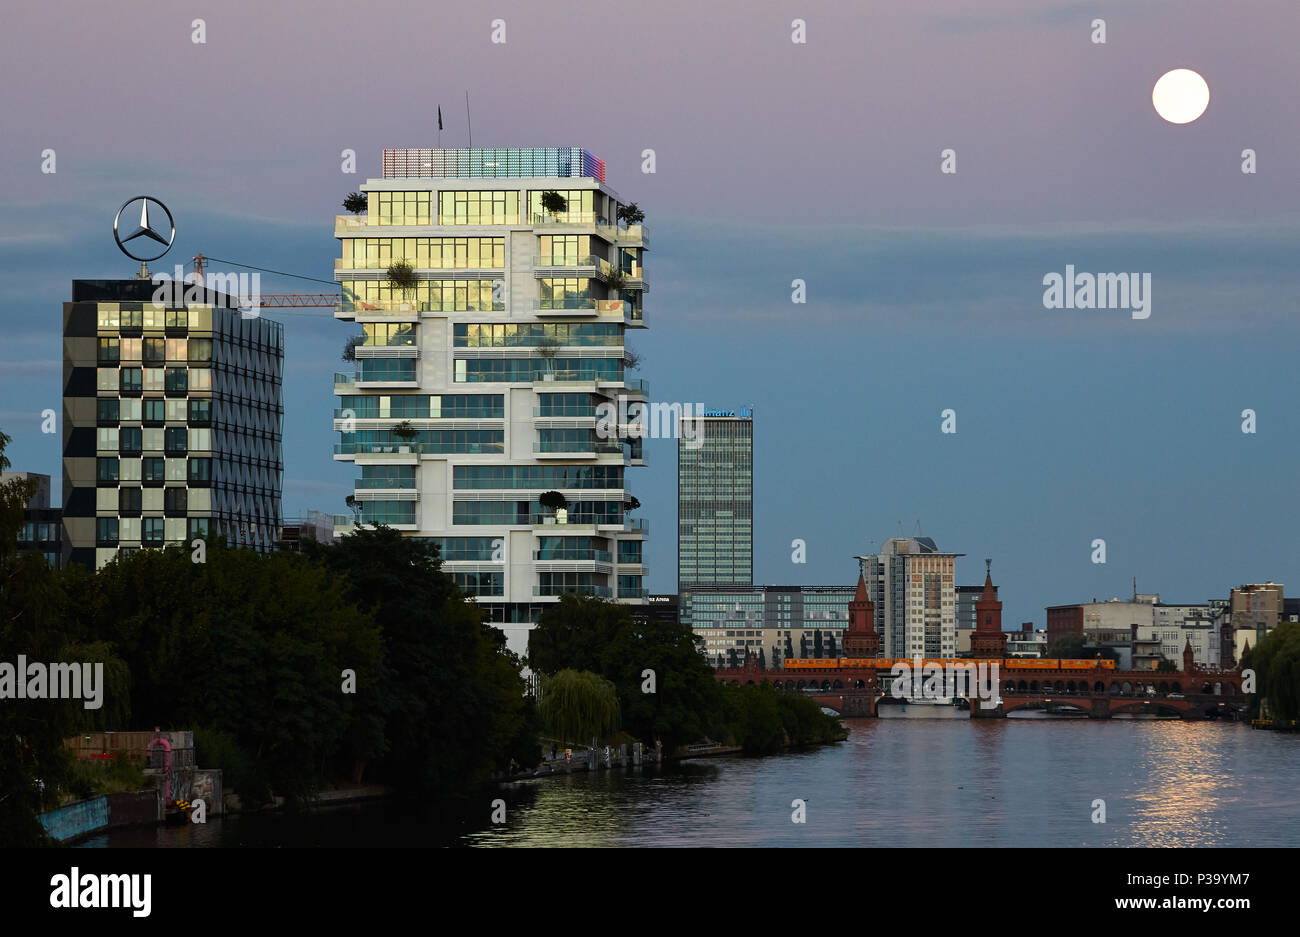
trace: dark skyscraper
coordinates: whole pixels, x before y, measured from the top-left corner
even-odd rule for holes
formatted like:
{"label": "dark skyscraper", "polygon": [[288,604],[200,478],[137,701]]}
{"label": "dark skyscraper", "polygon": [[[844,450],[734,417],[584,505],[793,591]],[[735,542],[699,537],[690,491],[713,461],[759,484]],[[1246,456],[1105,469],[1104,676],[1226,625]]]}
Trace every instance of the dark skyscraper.
{"label": "dark skyscraper", "polygon": [[753,412],[705,411],[705,416],[695,421],[696,431],[678,433],[678,591],[697,585],[752,585],[753,572]]}

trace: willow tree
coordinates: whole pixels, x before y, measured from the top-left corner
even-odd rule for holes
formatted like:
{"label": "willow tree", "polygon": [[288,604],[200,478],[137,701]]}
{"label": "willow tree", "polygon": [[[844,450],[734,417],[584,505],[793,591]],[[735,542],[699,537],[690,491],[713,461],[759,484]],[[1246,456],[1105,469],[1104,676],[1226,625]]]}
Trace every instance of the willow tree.
{"label": "willow tree", "polygon": [[620,722],[619,702],[614,684],[593,672],[564,669],[552,676],[543,678],[538,712],[548,731],[564,743],[604,737],[618,729]]}

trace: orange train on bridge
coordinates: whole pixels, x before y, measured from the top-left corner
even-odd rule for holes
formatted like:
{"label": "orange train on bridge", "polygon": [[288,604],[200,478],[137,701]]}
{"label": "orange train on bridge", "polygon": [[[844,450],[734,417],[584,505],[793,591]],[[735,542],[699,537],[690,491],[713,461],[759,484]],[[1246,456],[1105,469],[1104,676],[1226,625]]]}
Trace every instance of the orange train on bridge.
{"label": "orange train on bridge", "polygon": [[[1116,669],[1115,661],[1103,659],[1056,659],[1034,658],[981,659],[963,658],[935,659],[922,659],[921,666],[936,665],[942,667],[949,665],[998,665],[1000,669],[1069,670]],[[833,659],[786,659],[782,666],[788,670],[863,669],[890,670],[897,664],[912,666],[916,663],[915,659],[899,658],[874,658],[870,659],[837,658]]]}

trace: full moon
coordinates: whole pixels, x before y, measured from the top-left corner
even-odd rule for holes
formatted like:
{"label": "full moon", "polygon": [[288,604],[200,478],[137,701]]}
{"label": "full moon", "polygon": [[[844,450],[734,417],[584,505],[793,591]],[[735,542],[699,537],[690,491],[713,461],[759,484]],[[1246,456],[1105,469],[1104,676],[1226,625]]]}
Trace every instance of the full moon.
{"label": "full moon", "polygon": [[1208,105],[1209,97],[1208,85],[1201,75],[1189,69],[1174,69],[1162,75],[1155,84],[1152,93],[1152,103],[1159,116],[1170,123],[1185,124],[1194,121],[1204,113]]}

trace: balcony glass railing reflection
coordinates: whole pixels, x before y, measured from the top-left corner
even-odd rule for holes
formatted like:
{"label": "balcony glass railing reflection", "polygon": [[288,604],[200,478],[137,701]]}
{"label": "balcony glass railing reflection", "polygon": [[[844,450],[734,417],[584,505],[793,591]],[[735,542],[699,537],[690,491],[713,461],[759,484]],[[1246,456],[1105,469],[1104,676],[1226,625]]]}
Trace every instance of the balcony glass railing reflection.
{"label": "balcony glass railing reflection", "polygon": [[616,442],[594,440],[586,441],[543,441],[534,443],[533,451],[543,453],[577,453],[581,452],[616,453],[623,451],[621,445]]}
{"label": "balcony glass railing reflection", "polygon": [[537,550],[533,552],[533,559],[537,561],[590,561],[608,563],[612,563],[612,553],[608,551],[587,549],[583,550]]}
{"label": "balcony glass railing reflection", "polygon": [[603,598],[612,598],[612,592],[609,586],[534,586],[533,591],[533,596],[557,596],[565,594],[585,594]]}
{"label": "balcony glass railing reflection", "polygon": [[408,443],[404,442],[384,443],[342,443],[333,445],[333,454],[502,454],[504,450],[503,443],[468,443],[453,449],[446,446],[414,441]]}
{"label": "balcony glass railing reflection", "polygon": [[533,408],[533,417],[583,418],[595,418],[596,414],[593,406],[589,405],[582,406],[578,405],[571,406],[563,405],[541,406]]}

